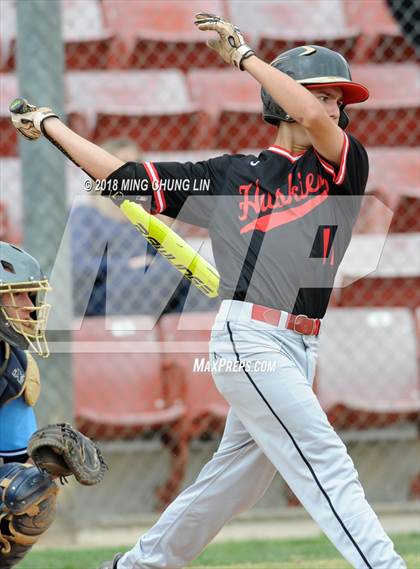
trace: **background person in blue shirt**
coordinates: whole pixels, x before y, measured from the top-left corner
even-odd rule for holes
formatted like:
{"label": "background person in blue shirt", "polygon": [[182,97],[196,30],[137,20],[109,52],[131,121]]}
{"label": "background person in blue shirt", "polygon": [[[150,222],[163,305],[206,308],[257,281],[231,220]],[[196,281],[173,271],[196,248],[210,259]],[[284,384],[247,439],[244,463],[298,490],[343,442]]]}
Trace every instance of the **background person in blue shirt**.
{"label": "background person in blue shirt", "polygon": [[[217,310],[218,300],[209,299],[193,287],[161,255],[157,255],[156,249],[140,236],[137,230],[117,207],[108,198],[97,195],[86,195],[70,213],[73,278],[74,309],[77,315],[95,316],[114,315],[136,315],[146,314],[158,317],[162,314],[172,312]],[[127,138],[108,139],[101,147],[125,162],[141,162],[142,158],[135,142]],[[183,233],[178,226],[177,232]],[[148,290],[148,295],[144,294],[144,290]]]}

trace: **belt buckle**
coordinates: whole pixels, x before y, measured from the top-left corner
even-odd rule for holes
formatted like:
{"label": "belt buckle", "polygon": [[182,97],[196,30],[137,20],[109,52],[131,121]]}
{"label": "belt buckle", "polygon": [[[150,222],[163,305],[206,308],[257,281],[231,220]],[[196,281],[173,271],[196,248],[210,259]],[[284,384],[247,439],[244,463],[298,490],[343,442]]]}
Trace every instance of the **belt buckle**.
{"label": "belt buckle", "polygon": [[[293,331],[300,334],[305,335],[313,335],[316,328],[316,319],[312,319],[306,316],[307,315],[299,314],[301,315],[296,315],[296,316],[293,323]],[[308,332],[301,332],[296,329],[296,326],[299,325],[298,320],[300,318],[304,318],[307,322],[312,321],[312,327],[310,331]]]}

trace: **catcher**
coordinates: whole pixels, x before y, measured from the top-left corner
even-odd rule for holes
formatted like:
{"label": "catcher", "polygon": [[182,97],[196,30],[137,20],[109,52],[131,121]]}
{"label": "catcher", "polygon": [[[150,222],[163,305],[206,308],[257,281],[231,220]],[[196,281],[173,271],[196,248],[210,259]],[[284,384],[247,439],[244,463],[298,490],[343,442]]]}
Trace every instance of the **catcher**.
{"label": "catcher", "polygon": [[0,569],[8,569],[17,565],[53,521],[58,487],[54,481],[58,477],[62,479],[73,474],[81,484],[90,485],[102,480],[106,466],[97,447],[87,438],[67,424],[50,425],[37,431],[34,408],[40,392],[40,379],[38,367],[30,351],[44,357],[49,355],[45,332],[47,319],[50,306],[44,300],[49,287],[48,279],[43,275],[37,260],[16,246],[0,241],[0,457],[4,463],[0,467]]}

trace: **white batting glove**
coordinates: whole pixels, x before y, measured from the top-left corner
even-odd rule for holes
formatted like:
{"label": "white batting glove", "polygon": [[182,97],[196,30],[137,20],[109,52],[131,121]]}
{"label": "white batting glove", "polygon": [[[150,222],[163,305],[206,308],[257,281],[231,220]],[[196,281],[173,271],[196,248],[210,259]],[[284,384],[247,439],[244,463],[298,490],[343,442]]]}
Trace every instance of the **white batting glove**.
{"label": "white batting glove", "polygon": [[45,119],[52,117],[59,118],[50,108],[44,107],[38,108],[30,104],[24,98],[17,98],[12,101],[9,107],[12,122],[16,129],[26,138],[30,140],[37,140],[43,133],[42,124]]}
{"label": "white batting glove", "polygon": [[200,30],[205,31],[209,30],[216,31],[219,35],[219,39],[210,40],[206,43],[210,48],[216,51],[223,58],[225,62],[234,65],[243,71],[242,63],[245,59],[255,54],[252,48],[246,44],[243,36],[238,28],[232,24],[215,15],[206,13],[198,13],[195,17],[195,24]]}

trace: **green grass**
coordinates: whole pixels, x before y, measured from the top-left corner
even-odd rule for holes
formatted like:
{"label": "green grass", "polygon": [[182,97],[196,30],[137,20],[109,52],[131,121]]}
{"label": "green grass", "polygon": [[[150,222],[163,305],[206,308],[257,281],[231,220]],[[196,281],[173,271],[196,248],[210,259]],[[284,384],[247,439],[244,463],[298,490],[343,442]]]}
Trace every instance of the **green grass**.
{"label": "green grass", "polygon": [[[344,561],[325,537],[296,540],[244,541],[210,545],[191,566],[197,569],[344,569],[349,569],[350,565]],[[117,549],[113,548],[106,548],[83,550],[72,549],[68,550],[39,550],[34,549],[24,560],[18,569],[96,569],[102,561],[112,558]],[[413,533],[393,536],[393,540],[397,550],[404,558],[408,565],[408,569],[420,569],[420,535]],[[120,552],[125,549],[119,548]]]}

